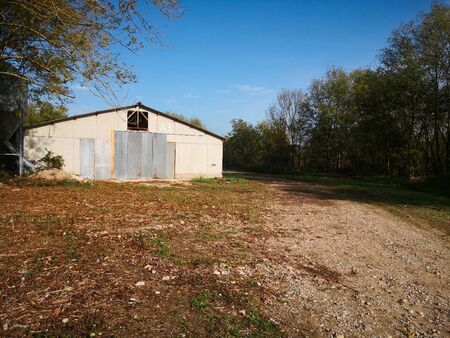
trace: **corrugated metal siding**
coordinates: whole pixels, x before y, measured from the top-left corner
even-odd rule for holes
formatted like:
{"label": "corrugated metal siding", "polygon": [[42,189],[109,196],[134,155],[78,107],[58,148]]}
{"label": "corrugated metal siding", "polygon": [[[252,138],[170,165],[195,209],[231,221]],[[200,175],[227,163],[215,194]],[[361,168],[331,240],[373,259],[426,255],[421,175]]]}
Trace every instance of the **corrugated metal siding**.
{"label": "corrugated metal siding", "polygon": [[114,135],[114,178],[120,179],[124,179],[128,178],[127,173],[128,141],[128,137],[127,132],[116,131]]}
{"label": "corrugated metal siding", "polygon": [[128,139],[127,150],[127,178],[133,179],[134,178],[140,178],[141,176],[141,135],[144,133],[138,132],[128,132],[127,135]]}
{"label": "corrugated metal siding", "polygon": [[152,178],[166,178],[166,168],[167,136],[166,134],[158,134],[154,133],[153,136],[153,155]]}
{"label": "corrugated metal siding", "polygon": [[80,175],[87,178],[94,179],[95,173],[95,147],[94,142],[96,141],[92,138],[80,138]]}
{"label": "corrugated metal siding", "polygon": [[140,132],[130,132],[116,131],[114,138],[114,177],[120,179],[139,179],[162,178],[166,178],[166,166],[167,136],[164,134],[159,134]]}
{"label": "corrugated metal siding", "polygon": [[95,179],[105,180],[110,178],[110,145],[108,140],[100,139],[95,139]]}
{"label": "corrugated metal siding", "polygon": [[141,133],[141,177],[144,179],[150,179],[152,176],[153,150],[153,138],[151,133]]}
{"label": "corrugated metal siding", "polygon": [[175,160],[176,156],[175,155],[176,147],[176,143],[169,142],[168,144],[167,142],[167,150],[166,155],[167,153],[166,162],[166,178],[172,179],[175,178]]}

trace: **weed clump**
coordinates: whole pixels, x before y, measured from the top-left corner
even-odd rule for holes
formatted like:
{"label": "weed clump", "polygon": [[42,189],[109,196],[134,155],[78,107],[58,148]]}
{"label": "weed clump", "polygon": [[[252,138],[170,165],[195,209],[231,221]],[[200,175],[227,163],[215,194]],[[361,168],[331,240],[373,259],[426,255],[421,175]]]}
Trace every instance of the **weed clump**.
{"label": "weed clump", "polygon": [[199,183],[247,183],[248,181],[247,179],[238,177],[232,177],[214,178],[199,177],[192,179],[192,182]]}

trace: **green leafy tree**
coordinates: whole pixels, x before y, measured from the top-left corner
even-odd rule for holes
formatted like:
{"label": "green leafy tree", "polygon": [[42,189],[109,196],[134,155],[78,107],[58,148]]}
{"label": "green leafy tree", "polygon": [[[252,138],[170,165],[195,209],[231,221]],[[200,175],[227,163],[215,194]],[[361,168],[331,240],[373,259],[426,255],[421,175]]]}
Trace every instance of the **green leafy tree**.
{"label": "green leafy tree", "polygon": [[401,25],[393,31],[379,57],[379,66],[375,69],[359,69],[348,72],[340,68],[331,68],[323,77],[313,81],[307,92],[295,90],[281,90],[274,104],[269,107],[266,120],[254,126],[241,120],[233,120],[233,128],[224,145],[224,157],[228,164],[241,168],[255,168],[266,171],[290,171],[306,168],[318,171],[344,171],[360,174],[373,174],[413,176],[449,174],[450,170],[450,90],[449,85],[450,73],[450,5],[435,2],[428,13],[422,13],[417,20]]}
{"label": "green leafy tree", "polygon": [[372,70],[363,69],[354,71],[351,75],[353,79],[352,96],[352,104],[355,114],[354,124],[351,133],[351,137],[347,142],[351,140],[352,144],[352,151],[349,155],[351,164],[354,171],[358,173],[376,173],[388,175],[398,174],[398,164],[400,159],[399,154],[401,154],[403,136],[398,128],[395,116],[391,113],[389,103],[386,99],[386,95],[390,90],[389,84],[384,77],[377,72]]}
{"label": "green leafy tree", "polygon": [[203,122],[198,118],[195,117],[191,118],[186,117],[185,115],[174,112],[167,111],[166,113],[178,119],[191,124],[200,128],[205,128],[205,126]]}
{"label": "green leafy tree", "polygon": [[198,118],[194,117],[194,118],[189,119],[189,123],[191,123],[191,124],[201,128],[205,128],[204,123]]}
{"label": "green leafy tree", "polygon": [[259,153],[259,157],[255,157],[260,161],[255,165],[256,170],[263,171],[274,173],[286,173],[290,172],[294,169],[293,156],[295,156],[292,150],[293,147],[284,127],[279,123],[273,123],[265,121],[258,124],[256,127],[260,139],[256,153]]}
{"label": "green leafy tree", "polygon": [[49,102],[38,101],[36,102],[32,102],[28,105],[28,109],[24,123],[25,126],[28,126],[62,118],[67,117],[67,109],[63,106],[56,106]]}
{"label": "green leafy tree", "polygon": [[310,89],[311,107],[314,112],[317,122],[312,133],[314,139],[309,145],[316,147],[312,151],[323,158],[317,159],[320,163],[320,166],[328,170],[342,169],[351,165],[349,162],[349,153],[353,152],[351,137],[351,131],[354,126],[355,118],[354,111],[352,105],[352,88],[353,84],[352,77],[343,70],[338,68],[331,68],[322,79],[314,80]]}
{"label": "green leafy tree", "polygon": [[393,32],[388,41],[388,45],[383,51],[380,58],[381,64],[380,72],[388,79],[390,91],[385,94],[390,104],[390,108],[404,137],[403,142],[403,169],[405,176],[416,175],[424,171],[430,174],[437,174],[450,171],[450,123],[449,110],[450,31],[450,5],[434,3],[430,13],[421,14],[418,21],[414,21],[401,26]]}
{"label": "green leafy tree", "polygon": [[255,127],[249,123],[246,122],[241,119],[235,119],[231,121],[232,127],[232,131],[227,136],[224,142],[224,164],[226,168],[249,169],[253,170],[260,165],[260,149],[262,140],[261,135]]}
{"label": "green leafy tree", "polygon": [[166,18],[176,18],[181,15],[179,0],[155,0],[149,1],[127,0],[114,1],[110,0],[2,0],[0,8],[0,75],[21,79],[27,86],[32,99],[57,99],[64,100],[73,96],[70,84],[74,81],[78,81],[97,95],[111,103],[115,103],[114,88],[135,80],[135,76],[128,67],[120,62],[122,52],[126,50],[134,52],[143,46],[145,40],[159,45],[161,41],[158,32],[151,23],[147,21],[148,13],[155,11],[162,13]]}

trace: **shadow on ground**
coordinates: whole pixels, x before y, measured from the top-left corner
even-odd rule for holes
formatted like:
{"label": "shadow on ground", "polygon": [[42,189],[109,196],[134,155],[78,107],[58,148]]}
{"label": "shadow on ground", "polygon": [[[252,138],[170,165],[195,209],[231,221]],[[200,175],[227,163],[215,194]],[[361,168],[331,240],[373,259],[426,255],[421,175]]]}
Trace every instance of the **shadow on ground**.
{"label": "shadow on ground", "polygon": [[314,198],[340,200],[351,200],[368,203],[373,202],[396,205],[403,204],[418,206],[428,206],[432,205],[436,207],[450,208],[450,199],[445,197],[423,192],[420,192],[406,189],[398,185],[383,183],[377,183],[360,181],[350,180],[346,181],[342,180],[331,181],[327,183],[323,180],[313,181],[309,176],[304,178],[301,176],[291,178],[282,176],[242,172],[227,172],[223,174],[228,177],[239,177],[264,183],[274,186],[280,190],[294,194],[309,195]]}
{"label": "shadow on ground", "polygon": [[399,184],[383,181],[369,181],[361,179],[338,179],[320,176],[295,176],[291,177],[243,172],[227,172],[224,176],[236,176],[267,184],[281,192],[305,199],[313,199],[325,201],[342,200],[366,203],[387,207],[390,211],[394,211],[398,215],[407,217],[420,223],[426,223],[442,230],[450,235],[450,198],[430,193],[411,190]]}

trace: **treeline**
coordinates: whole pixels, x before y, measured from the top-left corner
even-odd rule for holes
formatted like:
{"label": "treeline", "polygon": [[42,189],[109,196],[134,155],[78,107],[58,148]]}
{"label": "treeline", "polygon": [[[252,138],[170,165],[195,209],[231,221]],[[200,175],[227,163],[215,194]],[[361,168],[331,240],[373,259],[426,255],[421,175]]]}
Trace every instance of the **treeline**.
{"label": "treeline", "polygon": [[377,58],[378,66],[374,69],[364,68],[348,72],[339,68],[332,68],[322,78],[314,80],[306,91],[295,89],[281,91],[273,105],[267,109],[266,120],[255,125],[239,120],[232,120],[232,129],[224,144],[224,164],[228,168],[274,172],[292,172],[301,170],[328,171],[344,171],[356,174],[375,174],[397,176],[410,176],[438,175],[450,172],[450,117],[449,113],[450,25],[450,5],[434,3],[429,13],[421,14],[416,21],[404,24],[392,32],[387,45]]}

